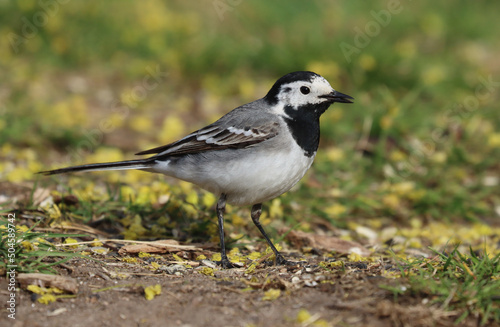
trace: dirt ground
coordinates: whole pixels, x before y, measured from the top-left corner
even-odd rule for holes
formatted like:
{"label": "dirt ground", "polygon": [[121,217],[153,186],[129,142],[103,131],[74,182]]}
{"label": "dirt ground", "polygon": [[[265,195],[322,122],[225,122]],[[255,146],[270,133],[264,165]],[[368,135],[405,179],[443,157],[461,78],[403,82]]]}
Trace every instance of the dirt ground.
{"label": "dirt ground", "polygon": [[[61,274],[76,280],[79,288],[76,297],[59,299],[55,303],[43,304],[37,302],[38,296],[25,290],[17,292],[16,320],[8,319],[5,313],[0,318],[1,326],[27,327],[50,326],[221,326],[452,326],[457,317],[456,313],[440,310],[439,306],[424,305],[423,295],[415,294],[400,296],[396,300],[387,287],[404,287],[404,281],[382,277],[382,271],[394,269],[389,262],[347,264],[344,268],[326,270],[317,265],[323,258],[319,256],[309,256],[306,263],[288,266],[274,266],[269,262],[264,262],[251,274],[244,268],[225,270],[213,269],[213,277],[203,273],[207,267],[202,262],[199,267],[184,269],[179,265],[164,266],[172,268],[153,272],[145,268],[148,260],[142,261],[143,265],[135,263],[125,263],[112,256],[107,256],[103,262],[77,258],[58,268]],[[149,301],[144,297],[144,287],[161,284],[162,293]],[[0,301],[4,304],[8,297],[6,281],[3,277],[0,281]],[[269,290],[280,290],[279,297],[266,301],[265,296]],[[476,326],[478,322],[471,318],[460,324],[464,326]],[[111,287],[103,291],[95,292],[95,290]]]}

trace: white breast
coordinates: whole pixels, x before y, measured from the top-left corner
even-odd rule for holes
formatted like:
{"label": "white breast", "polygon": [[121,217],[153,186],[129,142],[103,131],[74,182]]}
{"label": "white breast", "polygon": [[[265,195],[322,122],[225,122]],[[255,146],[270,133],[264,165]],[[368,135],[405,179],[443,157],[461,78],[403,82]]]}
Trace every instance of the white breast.
{"label": "white breast", "polygon": [[246,205],[260,203],[270,200],[284,193],[294,186],[304,175],[310,167],[315,157],[306,157],[301,149],[293,143],[297,148],[289,151],[278,151],[274,153],[270,153],[266,156],[263,155],[253,159],[245,158],[233,161],[228,166],[224,174],[220,174],[218,180],[216,188],[212,188],[209,184],[201,186],[217,194],[222,193],[227,193],[227,202],[237,205]]}

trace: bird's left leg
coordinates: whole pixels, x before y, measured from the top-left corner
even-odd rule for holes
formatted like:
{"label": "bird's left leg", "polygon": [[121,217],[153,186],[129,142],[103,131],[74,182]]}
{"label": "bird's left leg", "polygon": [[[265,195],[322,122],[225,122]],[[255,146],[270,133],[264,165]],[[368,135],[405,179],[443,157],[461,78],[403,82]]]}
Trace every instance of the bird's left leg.
{"label": "bird's left leg", "polygon": [[251,216],[252,220],[255,225],[259,230],[264,237],[274,253],[276,258],[276,264],[281,265],[283,265],[289,263],[279,252],[275,247],[267,235],[259,221],[262,210],[262,204],[256,204],[252,206],[251,212]]}

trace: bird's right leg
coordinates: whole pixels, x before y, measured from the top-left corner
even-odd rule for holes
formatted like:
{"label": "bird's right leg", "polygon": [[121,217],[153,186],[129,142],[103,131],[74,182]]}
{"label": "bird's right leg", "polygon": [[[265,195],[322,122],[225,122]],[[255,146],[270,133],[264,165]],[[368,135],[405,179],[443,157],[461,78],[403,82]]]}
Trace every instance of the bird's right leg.
{"label": "bird's right leg", "polygon": [[220,238],[221,254],[221,258],[220,265],[224,268],[233,268],[235,267],[229,260],[226,254],[225,244],[224,239],[224,220],[223,215],[225,211],[226,201],[226,194],[221,194],[221,195],[217,203],[216,209],[217,213],[218,221],[218,225]]}

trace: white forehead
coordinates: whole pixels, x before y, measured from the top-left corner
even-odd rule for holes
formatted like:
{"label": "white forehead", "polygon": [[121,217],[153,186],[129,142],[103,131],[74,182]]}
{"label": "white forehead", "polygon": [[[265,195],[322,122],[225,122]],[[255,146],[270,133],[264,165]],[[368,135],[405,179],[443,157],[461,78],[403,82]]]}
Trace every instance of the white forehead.
{"label": "white forehead", "polygon": [[321,93],[321,94],[326,93],[330,93],[333,89],[327,80],[321,76],[314,76],[310,82],[308,81],[299,81],[288,84],[290,85],[294,85],[299,87],[299,89],[301,85],[309,85],[311,89],[311,91],[315,91]]}
{"label": "white forehead", "polygon": [[[315,104],[320,103],[326,101],[324,98],[320,98],[319,96],[328,94],[334,91],[334,90],[331,86],[326,79],[321,76],[315,76],[309,81],[296,81],[281,85],[280,91],[278,95],[278,99],[282,102],[295,107],[302,105],[311,104]],[[300,91],[301,86],[305,86],[310,89],[310,93],[305,95]]]}

